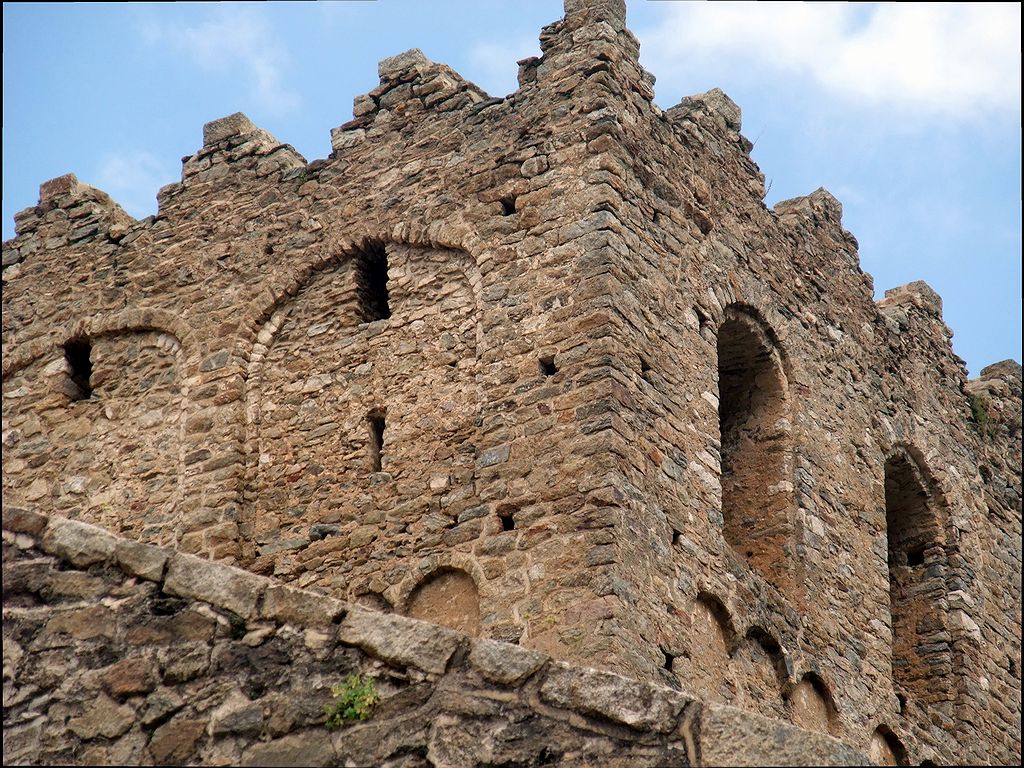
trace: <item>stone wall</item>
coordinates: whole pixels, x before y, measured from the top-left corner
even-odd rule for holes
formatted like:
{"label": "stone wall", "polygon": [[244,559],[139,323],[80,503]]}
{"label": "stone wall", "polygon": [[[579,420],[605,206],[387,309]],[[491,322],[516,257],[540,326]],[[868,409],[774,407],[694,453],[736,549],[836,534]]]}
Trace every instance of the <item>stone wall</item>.
{"label": "stone wall", "polygon": [[[670,689],[559,662],[516,646],[466,636],[433,624],[380,614],[210,561],[117,537],[79,522],[21,511],[4,510],[4,764],[137,764],[443,766],[648,766],[802,764],[831,765],[868,764],[865,757],[836,740],[724,706],[705,704]],[[372,681],[379,700],[364,721],[356,719],[328,730],[324,706],[333,703],[331,689],[354,673]]]}
{"label": "stone wall", "polygon": [[1014,762],[1020,757],[1020,366],[1007,360],[971,382],[951,347],[938,296],[923,282],[896,288],[877,303],[838,203],[825,189],[769,208],[737,106],[716,89],[661,111],[618,0],[566,0],[566,17],[541,31],[541,56],[520,62],[519,90],[497,100],[415,50],[380,62],[380,86],[355,101],[353,119],[333,131],[331,157],[311,163],[239,114],[206,125],[201,148],[183,162],[182,180],[160,190],[158,215],[135,222],[103,193],[67,176],[42,184],[39,205],[16,216],[17,238],[3,245],[4,506],[68,516],[138,540],[225,563],[339,600],[423,618],[475,635],[674,688],[839,738],[883,761]]}

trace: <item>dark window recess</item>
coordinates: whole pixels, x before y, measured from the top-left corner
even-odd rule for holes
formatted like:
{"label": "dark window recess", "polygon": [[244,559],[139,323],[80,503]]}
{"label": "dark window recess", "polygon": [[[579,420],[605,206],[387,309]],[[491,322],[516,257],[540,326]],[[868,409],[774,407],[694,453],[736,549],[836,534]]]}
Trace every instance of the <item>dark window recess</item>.
{"label": "dark window recess", "polygon": [[387,257],[384,244],[374,243],[366,246],[355,256],[357,294],[363,322],[370,322],[391,317],[388,288],[388,268]]}
{"label": "dark window recess", "polygon": [[647,360],[643,358],[640,358],[640,371],[643,378],[647,379],[649,374],[651,370],[651,367]]}
{"label": "dark window recess", "polygon": [[664,657],[664,667],[667,671],[672,672],[673,668],[673,664],[675,656],[662,648],[662,652]]}
{"label": "dark window recess", "polygon": [[368,421],[370,433],[369,446],[371,471],[378,472],[382,470],[382,454],[384,443],[385,419],[384,414],[380,412],[373,412],[368,417]]}
{"label": "dark window recess", "polygon": [[510,511],[506,513],[500,513],[499,518],[501,522],[503,531],[510,531],[515,529],[515,523],[513,515]]}
{"label": "dark window recess", "polygon": [[80,400],[91,399],[93,391],[91,384],[92,370],[91,345],[88,339],[76,339],[67,342],[64,347],[65,356],[70,368],[70,381],[72,385],[71,399],[75,401]]}
{"label": "dark window recess", "polygon": [[543,376],[551,376],[557,373],[558,369],[554,362],[553,356],[549,356],[547,357],[543,357],[539,359],[539,365],[540,371]]}
{"label": "dark window recess", "polygon": [[924,547],[916,547],[908,550],[906,554],[907,556],[907,566],[921,566],[924,562]]}
{"label": "dark window recess", "polygon": [[499,200],[502,208],[502,216],[509,216],[516,213],[516,196],[507,196]]}
{"label": "dark window recess", "polygon": [[671,544],[674,546],[678,544],[682,532],[673,529],[671,539]]}

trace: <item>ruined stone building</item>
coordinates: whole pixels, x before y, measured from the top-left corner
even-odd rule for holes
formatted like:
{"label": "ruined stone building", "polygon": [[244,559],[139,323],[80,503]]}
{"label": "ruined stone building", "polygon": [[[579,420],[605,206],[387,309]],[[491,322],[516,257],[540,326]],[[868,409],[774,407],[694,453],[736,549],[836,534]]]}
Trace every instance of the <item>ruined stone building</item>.
{"label": "ruined stone building", "polygon": [[[518,91],[497,99],[414,50],[380,63],[380,86],[355,101],[354,119],[333,130],[331,156],[311,163],[239,114],[209,123],[179,182],[160,189],[158,214],[136,222],[104,193],[67,175],[41,184],[39,205],[21,212],[3,257],[4,762],[300,763],[366,765],[669,765],[776,762],[1017,763],[1021,754],[1021,365],[1005,360],[970,381],[951,347],[938,296],[923,282],[892,289],[877,303],[836,199],[823,189],[767,209],[763,175],[751,159],[738,108],[717,89],[659,110],[620,0],[566,0],[566,17],[541,31],[542,56],[520,62]],[[370,719],[331,733],[323,728],[330,687],[357,669],[376,680],[381,699]]]}

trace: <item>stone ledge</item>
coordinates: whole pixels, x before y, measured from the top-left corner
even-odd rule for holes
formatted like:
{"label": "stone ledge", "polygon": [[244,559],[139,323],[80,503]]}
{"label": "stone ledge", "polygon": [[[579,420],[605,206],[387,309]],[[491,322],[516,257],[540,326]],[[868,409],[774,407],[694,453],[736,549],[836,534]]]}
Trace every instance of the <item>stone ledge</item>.
{"label": "stone ledge", "polygon": [[236,568],[207,560],[188,554],[176,553],[171,557],[163,589],[170,594],[197,599],[228,610],[246,619],[256,618],[258,603],[269,583],[267,579]]}
{"label": "stone ledge", "polygon": [[666,733],[672,730],[680,713],[691,699],[670,689],[644,683],[609,672],[578,667],[561,662],[553,662],[540,691],[541,700],[556,706],[585,712],[637,730]]}
{"label": "stone ledge", "polygon": [[67,560],[76,566],[84,567],[100,562],[112,560],[118,539],[103,529],[77,521],[59,517],[50,517],[42,537],[41,547],[44,551]]}
{"label": "stone ledge", "polygon": [[445,673],[448,663],[461,641],[463,636],[453,630],[425,622],[371,611],[352,606],[339,628],[338,637],[342,643],[357,646],[377,658],[402,666],[412,666],[425,672],[438,675]]}

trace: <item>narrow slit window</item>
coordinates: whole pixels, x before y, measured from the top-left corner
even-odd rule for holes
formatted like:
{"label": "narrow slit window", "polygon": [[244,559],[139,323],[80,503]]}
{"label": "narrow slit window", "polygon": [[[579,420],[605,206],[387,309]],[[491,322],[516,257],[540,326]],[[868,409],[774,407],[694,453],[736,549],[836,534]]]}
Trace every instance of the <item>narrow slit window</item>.
{"label": "narrow slit window", "polygon": [[356,272],[356,285],[363,322],[371,322],[391,317],[390,299],[388,288],[388,267],[387,256],[384,245],[377,243],[366,246],[355,258]]}
{"label": "narrow slit window", "polygon": [[65,356],[70,370],[69,376],[71,385],[71,399],[74,401],[90,399],[93,392],[91,384],[92,372],[92,347],[88,339],[75,339],[66,343],[64,347]]}
{"label": "narrow slit window", "polygon": [[558,370],[553,356],[539,358],[539,368],[542,375],[546,377],[553,376]]}
{"label": "narrow slit window", "polygon": [[378,472],[382,471],[382,459],[384,443],[385,419],[383,412],[373,412],[368,417],[369,430],[370,434],[369,438],[370,466],[372,472]]}

